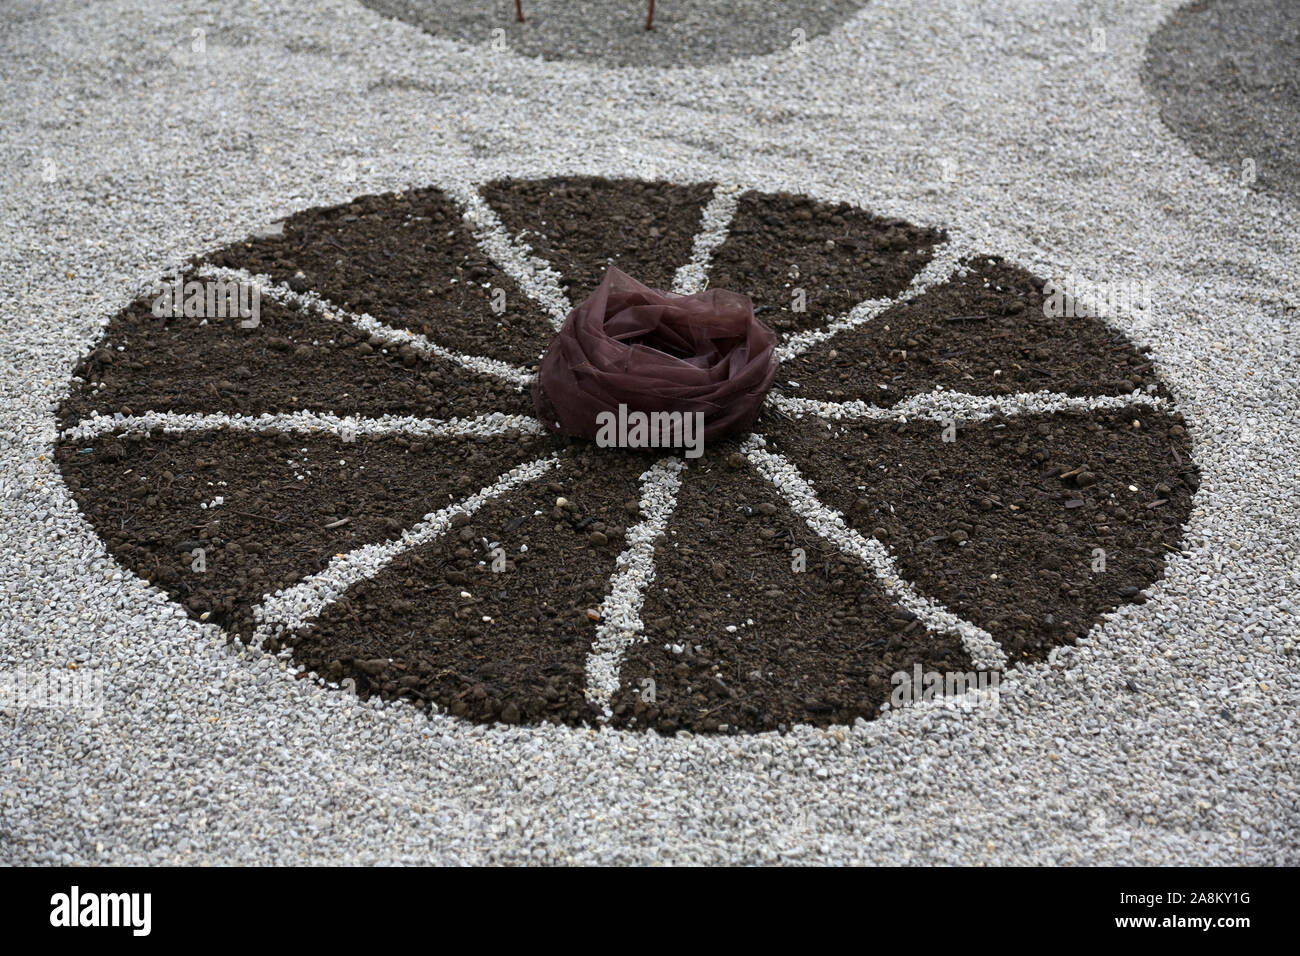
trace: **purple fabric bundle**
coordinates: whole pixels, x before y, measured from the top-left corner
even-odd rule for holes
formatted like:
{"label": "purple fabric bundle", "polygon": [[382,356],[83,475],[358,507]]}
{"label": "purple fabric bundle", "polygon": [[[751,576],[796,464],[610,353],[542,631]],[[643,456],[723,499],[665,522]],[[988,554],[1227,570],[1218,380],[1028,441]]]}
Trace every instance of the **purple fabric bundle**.
{"label": "purple fabric bundle", "polygon": [[685,296],[650,289],[611,266],[595,293],[571,311],[546,353],[532,391],[533,404],[544,426],[560,434],[594,439],[600,411],[617,412],[621,403],[630,411],[704,413],[705,441],[739,431],[751,424],[776,373],[776,333],[755,318],[749,297],[718,289]]}

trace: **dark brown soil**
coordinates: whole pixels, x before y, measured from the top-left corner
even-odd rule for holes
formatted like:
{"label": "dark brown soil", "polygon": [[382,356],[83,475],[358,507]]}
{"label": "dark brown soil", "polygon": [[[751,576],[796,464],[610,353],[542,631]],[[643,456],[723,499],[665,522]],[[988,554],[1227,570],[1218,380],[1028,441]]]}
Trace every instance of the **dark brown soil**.
{"label": "dark brown soil", "polygon": [[[1089,631],[1106,611],[1143,597],[1179,540],[1198,478],[1180,416],[1138,409],[1013,418],[964,425],[949,444],[937,422],[838,424],[762,413],[755,428],[804,472],[828,505],[886,544],[915,589],[992,632],[1014,661],[1033,660]],[[679,505],[657,550],[657,576],[645,594],[646,640],[628,650],[613,723],[624,728],[743,733],[876,715],[897,670],[970,671],[969,660],[952,636],[929,633],[882,594],[868,572],[813,535],[726,441],[713,443],[685,471]],[[310,626],[288,636],[297,660],[333,681],[352,676],[360,693],[407,698],[480,721],[591,723],[598,717],[583,695],[595,621],[635,512],[646,456],[574,443],[562,468],[511,494],[352,589]],[[59,441],[58,466],[83,512],[121,564],[164,589],[190,612],[246,635],[262,597],[323,568],[332,555],[392,538],[427,514],[490,484],[511,467],[564,445],[558,439],[514,435],[488,440],[343,439],[218,431]],[[123,310],[80,366],[59,421],[115,412],[326,412],[435,418],[527,410],[526,396],[455,365],[384,348],[346,326],[262,301],[262,325],[246,331],[235,320],[155,319],[145,299]],[[779,370],[789,394],[887,403],[939,386],[979,394],[1048,390],[1080,395],[1125,393],[1158,382],[1147,357],[1098,319],[1043,319],[1039,283],[1020,269],[980,257],[969,274],[836,337]],[[432,189],[304,212],[287,223],[284,237],[235,244],[211,261],[267,274],[468,353],[529,362],[549,344],[550,324],[480,254],[447,200]],[[710,285],[751,294],[766,321],[784,330],[813,326],[866,298],[898,294],[927,260],[939,233],[796,197],[748,193],[717,259]],[[665,287],[688,257],[708,187],[577,180],[497,183],[486,190],[512,228],[533,229],[579,296],[611,260],[637,277]],[[491,314],[482,283],[508,288],[508,322]],[[786,313],[792,287],[808,289],[808,314]],[[485,542],[505,547],[511,566],[495,574]],[[206,572],[191,570],[195,548],[206,550]],[[803,548],[806,571],[792,569],[793,548]]]}
{"label": "dark brown soil", "polygon": [[599,283],[611,264],[654,289],[671,290],[676,268],[690,260],[695,234],[699,231],[702,208],[712,196],[713,184],[682,185],[634,180],[606,180],[591,176],[540,180],[501,180],[482,187],[482,195],[498,212],[507,229],[533,247],[534,254],[550,262],[562,276],[561,284],[575,305],[589,296]]}
{"label": "dark brown soil", "polygon": [[[541,454],[546,444],[536,437],[407,441],[399,437],[345,441],[332,437],[215,431],[195,434],[103,436],[91,442],[63,443],[56,449],[60,470],[84,514],[101,532],[117,559],[136,574],[165,590],[195,617],[209,612],[212,620],[244,635],[250,631],[250,609],[265,596],[325,567],[332,555],[395,537],[422,517],[484,487],[527,456]],[[191,570],[194,548],[205,549],[205,572]],[[202,508],[218,496],[225,498],[220,506]]]}
{"label": "dark brown soil", "polygon": [[999,259],[982,256],[968,263],[968,273],[891,309],[871,321],[841,333],[782,366],[777,382],[798,381],[800,385],[789,394],[829,401],[861,399],[883,406],[938,386],[977,394],[996,395],[1043,390],[1078,395],[1127,394],[1157,380],[1151,359],[1099,319],[1044,316],[1042,283],[1030,274]]}
{"label": "dark brown soil", "polygon": [[95,411],[137,414],[149,411],[259,415],[313,410],[345,415],[417,415],[430,418],[464,417],[496,411],[530,414],[531,403],[522,389],[467,373],[449,361],[423,357],[410,348],[394,349],[348,325],[299,312],[262,299],[259,326],[244,330],[235,319],[155,318],[145,297],[112,319],[99,345],[79,364],[76,373],[88,386],[72,393],[60,412],[66,426]]}
{"label": "dark brown soil", "polygon": [[[751,297],[761,320],[781,333],[821,326],[828,319],[847,312],[863,300],[898,295],[931,258],[933,246],[943,239],[943,233],[877,217],[853,206],[820,202],[803,196],[749,192],[741,197],[728,238],[716,250],[710,275],[710,286],[744,292]],[[804,290],[806,312],[791,311],[796,288]]]}
{"label": "dark brown soil", "polygon": [[[639,475],[654,459],[615,451],[593,454],[586,450],[524,491],[484,507],[443,538],[400,557],[378,577],[356,586],[309,628],[289,638],[298,660],[331,679],[353,676],[361,693],[435,702],[452,713],[480,720],[594,722],[595,714],[584,699],[585,666],[598,623],[587,612],[601,607],[628,522],[636,519],[624,506],[639,499]],[[505,552],[505,570],[493,571],[490,544]],[[556,507],[557,498],[567,499],[569,506]]]}
{"label": "dark brown soil", "polygon": [[[394,194],[361,197],[346,205],[306,210],[285,220],[283,236],[239,242],[206,258],[213,264],[272,276],[300,291],[313,290],[337,306],[370,315],[392,325],[416,331],[453,350],[528,365],[535,364],[554,333],[547,317],[479,248],[454,203],[439,190],[429,188]],[[506,311],[498,317],[491,309],[493,288],[505,290]]]}
{"label": "dark brown soil", "polygon": [[[630,649],[623,667],[623,689],[614,706],[618,726],[733,732],[780,730],[796,724],[841,725],[875,717],[892,690],[890,675],[920,663],[927,670],[968,672],[974,668],[956,636],[932,634],[884,596],[870,570],[812,533],[768,484],[747,467],[728,466],[725,455],[714,454],[690,470],[664,543],[657,552],[656,579],[642,612],[649,638]],[[795,572],[795,548],[802,549],[805,571]]]}
{"label": "dark brown soil", "polygon": [[[1102,614],[1133,600],[1162,574],[1165,553],[1177,547],[1198,480],[1180,417],[1138,408],[1118,411],[993,419],[959,427],[955,442],[945,442],[939,422],[874,423],[827,430],[795,422],[765,431],[770,444],[796,463],[830,506],[841,512],[855,528],[888,544],[903,574],[917,589],[989,631],[1004,647],[1012,661],[1042,658],[1053,647],[1084,635]],[[1105,552],[1105,572],[1094,572],[1095,548]]]}

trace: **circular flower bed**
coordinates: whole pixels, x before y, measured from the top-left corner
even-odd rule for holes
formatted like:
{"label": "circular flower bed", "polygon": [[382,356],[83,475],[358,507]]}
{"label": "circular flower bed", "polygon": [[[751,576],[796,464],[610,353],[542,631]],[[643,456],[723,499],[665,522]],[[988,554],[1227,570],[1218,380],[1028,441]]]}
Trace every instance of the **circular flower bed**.
{"label": "circular flower bed", "polygon": [[[192,615],[281,651],[328,682],[473,719],[741,733],[875,717],[906,673],[971,674],[1042,659],[1156,581],[1189,513],[1197,476],[1183,425],[1147,356],[1102,321],[1045,314],[1042,282],[1002,259],[958,247],[943,234],[850,206],[726,187],[568,177],[388,194],[303,212],[253,238],[200,258],[182,278],[177,315],[148,296],[123,309],[79,367],[61,412],[57,455],[65,482],[118,561],[168,593]],[[613,447],[553,434],[533,414],[530,387],[554,399],[579,387],[542,360],[547,348],[612,349],[611,361],[651,333],[593,294],[611,266],[641,281],[619,295],[728,289],[750,297],[760,323],[745,324],[746,368],[779,368],[749,427],[730,437],[707,436],[701,457]],[[216,281],[248,285],[261,297],[256,316],[206,314],[203,292]],[[714,355],[675,320],[655,344],[679,356]],[[580,329],[584,300],[601,327]]]}

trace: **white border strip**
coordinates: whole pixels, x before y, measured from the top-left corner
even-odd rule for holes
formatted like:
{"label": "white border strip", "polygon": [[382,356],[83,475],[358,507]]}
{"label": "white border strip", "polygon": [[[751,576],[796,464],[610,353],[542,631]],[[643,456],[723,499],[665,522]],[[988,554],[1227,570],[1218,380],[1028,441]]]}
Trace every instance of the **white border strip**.
{"label": "white border strip", "polygon": [[956,632],[976,668],[1002,670],[1007,664],[1005,652],[988,632],[950,612],[942,605],[920,595],[901,578],[888,548],[873,538],[866,538],[845,523],[842,515],[821,503],[811,485],[788,459],[765,450],[761,436],[751,435],[742,445],[742,450],[757,469],[782,495],[796,515],[804,519],[811,530],[836,546],[844,553],[856,557],[872,569],[888,594],[901,606],[916,615],[918,620],[933,633]]}
{"label": "white border strip", "polygon": [[618,557],[608,593],[600,609],[601,617],[586,665],[587,680],[586,699],[601,711],[602,722],[612,716],[611,700],[620,687],[622,661],[627,649],[645,628],[639,616],[647,589],[655,575],[654,558],[657,539],[663,535],[676,505],[684,463],[677,457],[666,457],[642,474],[641,497],[642,520],[627,532],[628,548]]}
{"label": "white border strip", "polygon": [[693,294],[707,289],[708,275],[714,253],[727,238],[743,189],[738,184],[717,184],[711,198],[702,210],[699,230],[694,239],[691,260],[677,269],[672,285],[672,291],[681,294]]}
{"label": "white border strip", "polygon": [[261,295],[275,302],[337,322],[349,324],[382,340],[393,348],[408,345],[426,357],[435,357],[450,362],[474,372],[502,380],[516,387],[528,386],[534,378],[532,371],[494,359],[455,352],[435,344],[422,335],[391,326],[367,314],[351,313],[334,305],[315,292],[297,293],[284,283],[276,283],[270,276],[253,274],[243,269],[220,268],[205,264],[196,273],[205,278],[230,279],[256,287]]}
{"label": "white border strip", "polygon": [[999,415],[1010,416],[1059,413],[1073,411],[1112,410],[1137,406],[1161,410],[1167,409],[1167,402],[1158,396],[1138,392],[1117,396],[1074,396],[1056,392],[1029,392],[998,396],[986,396],[938,389],[932,392],[914,395],[892,406],[882,408],[862,401],[839,403],[792,397],[776,393],[769,394],[768,401],[777,410],[796,417],[806,414],[837,421],[880,421],[905,422],[911,418],[936,421],[979,421]]}
{"label": "white border strip", "polygon": [[319,615],[355,584],[378,575],[397,557],[442,535],[451,527],[452,520],[459,514],[472,515],[485,504],[545,474],[559,463],[561,451],[549,456],[517,466],[500,477],[496,483],[456,503],[428,515],[420,522],[406,530],[395,540],[365,546],[333,558],[325,569],[265,598],[260,606],[254,609],[254,617],[259,622],[253,634],[253,643],[257,644],[275,632],[300,628]]}
{"label": "white border strip", "polygon": [[121,417],[96,414],[61,432],[61,440],[84,441],[115,433],[177,433],[222,430],[263,432],[276,431],[306,434],[326,432],[346,440],[351,436],[380,436],[399,435],[430,438],[465,437],[495,437],[512,430],[530,434],[545,434],[545,430],[534,417],[496,412],[472,418],[440,420],[406,416],[357,417],[311,412],[254,416],[160,412],[149,412],[136,416]]}
{"label": "white border strip", "polygon": [[536,303],[549,315],[553,327],[558,330],[572,309],[572,304],[560,285],[561,276],[551,264],[532,254],[532,249],[516,237],[511,236],[497,213],[482,196],[475,185],[463,182],[444,185],[444,191],[460,207],[463,218],[483,252]]}

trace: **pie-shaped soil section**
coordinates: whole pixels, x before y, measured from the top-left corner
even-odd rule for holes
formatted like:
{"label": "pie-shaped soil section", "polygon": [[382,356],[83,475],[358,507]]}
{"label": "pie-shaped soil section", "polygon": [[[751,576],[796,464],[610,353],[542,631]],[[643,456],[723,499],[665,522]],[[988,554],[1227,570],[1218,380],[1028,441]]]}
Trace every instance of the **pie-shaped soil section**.
{"label": "pie-shaped soil section", "polygon": [[[206,314],[158,315],[149,296],[124,307],[79,365],[60,414],[59,469],[81,509],[119,562],[173,597],[190,615],[287,654],[322,680],[467,719],[733,733],[848,723],[880,714],[904,673],[975,674],[1037,660],[1088,633],[1107,612],[1145,597],[1179,540],[1198,481],[1184,424],[1149,357],[1100,320],[1044,316],[1041,281],[998,256],[957,246],[946,234],[843,205],[728,186],[570,177],[490,182],[473,191],[410,190],[307,211],[191,263],[182,281],[242,283],[261,296],[257,322]],[[781,368],[752,433],[708,444],[700,458],[553,438],[534,420],[526,389],[559,322],[610,266],[679,293],[720,286],[751,295],[760,316],[780,334]]]}
{"label": "pie-shaped soil section", "polygon": [[524,23],[517,22],[514,0],[491,0],[472,4],[451,0],[361,0],[374,11],[416,26],[432,35],[497,49],[504,45],[519,55],[554,60],[579,60],[609,66],[706,66],[793,48],[837,28],[865,5],[865,0],[781,0],[712,0],[706,4],[684,0],[660,0],[655,5],[652,30],[646,31],[647,2],[635,0],[523,0]]}
{"label": "pie-shaped soil section", "polygon": [[1296,162],[1300,133],[1300,5],[1293,0],[1198,0],[1175,10],[1150,40],[1143,72],[1143,81],[1159,105],[1162,119],[1197,154],[1218,167],[1225,167],[1244,184],[1292,201],[1300,201],[1300,163]]}

